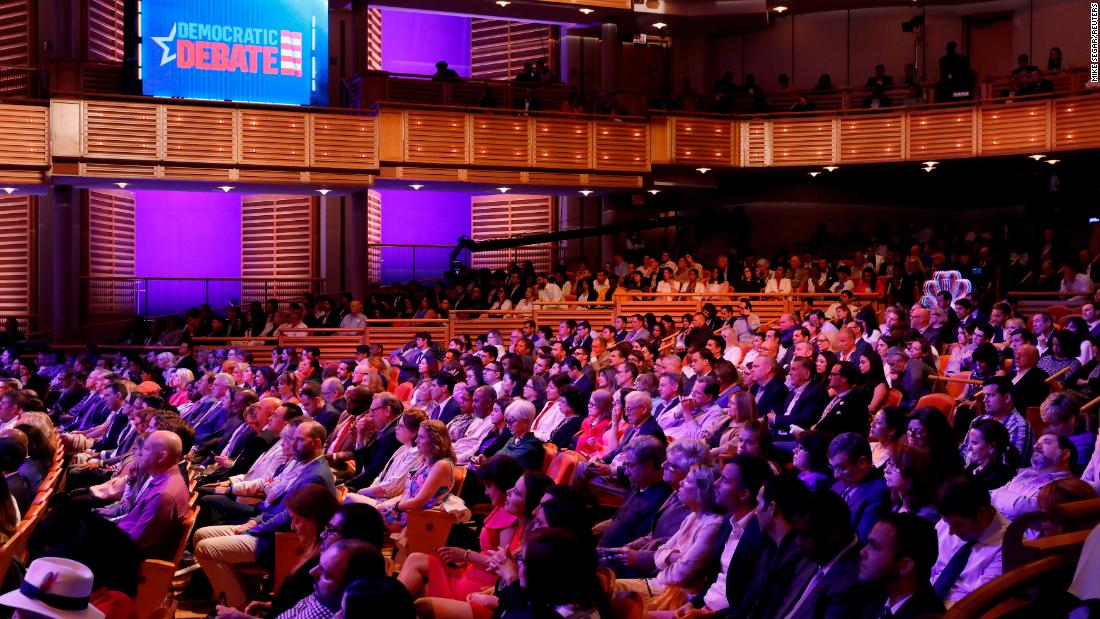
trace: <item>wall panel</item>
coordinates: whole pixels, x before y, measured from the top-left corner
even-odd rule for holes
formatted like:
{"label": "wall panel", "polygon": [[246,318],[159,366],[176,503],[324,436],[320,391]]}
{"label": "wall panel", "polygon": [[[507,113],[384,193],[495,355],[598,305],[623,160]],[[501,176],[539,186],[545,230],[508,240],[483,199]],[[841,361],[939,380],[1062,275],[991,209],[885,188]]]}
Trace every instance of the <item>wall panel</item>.
{"label": "wall panel", "polygon": [[[528,195],[504,195],[500,196],[473,196],[471,200],[471,238],[475,241],[510,237],[518,235],[552,231],[555,225],[555,199],[550,196]],[[554,259],[552,242],[518,248],[474,253],[471,258],[471,266],[476,269],[485,268],[492,269],[507,268],[511,263],[531,260],[537,272],[548,272]]]}
{"label": "wall panel", "polygon": [[[241,226],[242,244],[241,276],[248,278],[296,278],[300,280],[315,277],[317,269],[315,238],[317,222],[317,209],[314,198],[307,196],[277,195],[254,195],[245,197],[242,201]],[[267,285],[246,282],[242,284],[242,302],[272,297],[299,296],[308,290],[308,285],[298,282],[278,282]]]}

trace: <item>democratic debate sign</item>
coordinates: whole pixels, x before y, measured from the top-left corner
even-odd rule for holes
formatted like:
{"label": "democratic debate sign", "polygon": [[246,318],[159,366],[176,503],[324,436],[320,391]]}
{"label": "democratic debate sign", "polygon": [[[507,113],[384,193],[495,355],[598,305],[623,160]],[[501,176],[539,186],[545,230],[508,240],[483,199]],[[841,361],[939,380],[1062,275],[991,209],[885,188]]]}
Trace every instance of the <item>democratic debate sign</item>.
{"label": "democratic debate sign", "polygon": [[328,35],[328,0],[140,0],[140,58],[143,95],[198,99],[310,105],[325,105],[327,101]]}

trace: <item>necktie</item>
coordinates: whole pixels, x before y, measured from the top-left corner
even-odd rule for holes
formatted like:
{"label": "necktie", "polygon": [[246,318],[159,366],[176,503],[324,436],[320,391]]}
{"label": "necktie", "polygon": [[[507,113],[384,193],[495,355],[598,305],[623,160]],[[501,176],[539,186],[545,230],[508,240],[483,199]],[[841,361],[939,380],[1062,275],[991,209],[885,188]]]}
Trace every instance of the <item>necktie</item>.
{"label": "necktie", "polygon": [[974,546],[976,542],[971,541],[965,544],[957,550],[938,577],[933,585],[934,592],[942,599],[945,599],[961,575],[969,559]]}
{"label": "necktie", "polygon": [[823,571],[820,567],[807,584],[801,596],[791,610],[786,616],[786,619],[792,619],[800,616],[799,611],[801,607],[809,598],[813,597],[814,591],[823,575]]}

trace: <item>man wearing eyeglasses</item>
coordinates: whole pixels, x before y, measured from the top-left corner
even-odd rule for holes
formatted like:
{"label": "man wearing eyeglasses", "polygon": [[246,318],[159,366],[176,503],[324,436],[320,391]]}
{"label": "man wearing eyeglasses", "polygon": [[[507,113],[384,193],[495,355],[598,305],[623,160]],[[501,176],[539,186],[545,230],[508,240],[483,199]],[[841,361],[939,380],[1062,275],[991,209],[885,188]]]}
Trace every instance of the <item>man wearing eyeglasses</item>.
{"label": "man wearing eyeglasses", "polygon": [[852,524],[861,542],[865,544],[874,526],[883,515],[890,512],[890,491],[880,470],[874,467],[871,457],[870,445],[864,437],[852,432],[847,432],[836,437],[830,444],[828,450],[828,459],[837,480],[831,490],[844,498],[851,511]]}
{"label": "man wearing eyeglasses", "polygon": [[[373,440],[351,454],[357,464],[356,475],[346,483],[348,488],[356,491],[369,485],[380,473],[394,452],[401,446],[396,436],[396,424],[403,411],[403,405],[397,397],[387,392],[382,392],[374,395],[370,401],[370,408],[366,413],[372,426],[376,429]],[[359,386],[355,391],[362,393],[367,390]]]}

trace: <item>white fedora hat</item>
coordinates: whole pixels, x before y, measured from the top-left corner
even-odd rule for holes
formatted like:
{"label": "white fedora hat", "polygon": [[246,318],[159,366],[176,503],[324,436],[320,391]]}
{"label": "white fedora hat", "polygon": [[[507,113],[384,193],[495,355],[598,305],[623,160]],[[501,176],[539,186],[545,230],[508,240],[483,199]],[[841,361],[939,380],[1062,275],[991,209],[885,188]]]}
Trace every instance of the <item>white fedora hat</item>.
{"label": "white fedora hat", "polygon": [[90,604],[89,600],[93,589],[93,574],[87,566],[76,561],[53,557],[44,557],[31,562],[20,588],[0,596],[0,605],[16,609],[27,610],[52,619],[103,619],[105,614]]}

